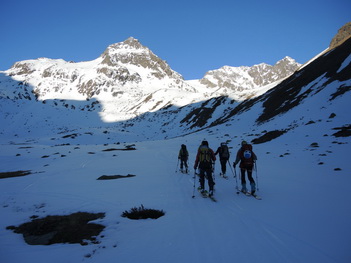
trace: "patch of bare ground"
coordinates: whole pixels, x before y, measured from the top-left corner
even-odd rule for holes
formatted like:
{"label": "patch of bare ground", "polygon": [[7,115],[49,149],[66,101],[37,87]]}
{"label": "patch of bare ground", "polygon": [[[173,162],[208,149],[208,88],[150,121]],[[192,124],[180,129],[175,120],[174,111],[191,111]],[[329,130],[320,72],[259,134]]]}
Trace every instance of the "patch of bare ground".
{"label": "patch of bare ground", "polygon": [[351,124],[347,124],[349,125],[346,125],[342,127],[338,127],[334,128],[334,130],[338,130],[337,132],[333,134],[333,136],[338,137],[347,137],[351,136]]}
{"label": "patch of bare ground", "polygon": [[127,175],[104,175],[100,176],[97,180],[104,180],[119,179],[124,178],[135,177],[136,175],[129,174]]}
{"label": "patch of bare ground", "polygon": [[48,216],[44,218],[36,218],[36,216],[32,216],[32,221],[17,226],[8,226],[7,229],[23,235],[25,242],[30,245],[49,245],[57,243],[68,243],[72,244],[77,243],[83,245],[87,245],[89,240],[93,243],[99,243],[96,238],[106,226],[88,222],[94,220],[105,217],[105,213],[96,213],[78,212],[68,215],[60,215]]}
{"label": "patch of bare ground", "polygon": [[20,170],[19,171],[7,172],[1,172],[0,175],[0,179],[9,178],[24,176],[31,174],[31,171],[29,170],[23,170],[25,171]]}
{"label": "patch of bare ground", "polygon": [[258,144],[267,142],[279,137],[280,136],[287,132],[287,130],[274,130],[272,131],[266,132],[266,133],[259,137],[252,140],[253,145],[254,144]]}

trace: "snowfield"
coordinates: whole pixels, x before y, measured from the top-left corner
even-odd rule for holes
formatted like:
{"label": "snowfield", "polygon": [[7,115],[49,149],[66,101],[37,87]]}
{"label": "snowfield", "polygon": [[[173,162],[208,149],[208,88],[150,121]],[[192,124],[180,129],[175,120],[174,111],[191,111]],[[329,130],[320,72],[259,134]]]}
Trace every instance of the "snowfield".
{"label": "snowfield", "polygon": [[[205,136],[214,150],[224,141],[235,136],[229,128],[223,128],[225,136],[217,131],[209,131],[169,140],[130,142],[118,145],[91,144],[70,138],[49,142],[43,138],[31,141],[1,142],[2,171],[31,170],[33,174],[22,177],[2,179],[0,197],[2,218],[0,229],[1,262],[109,262],[113,261],[130,262],[338,262],[348,262],[351,257],[349,246],[351,239],[351,216],[349,205],[350,166],[347,162],[346,152],[348,139],[338,139],[338,143],[332,143],[330,137],[318,138],[319,148],[311,147],[296,134],[289,133],[263,145],[253,145],[258,158],[257,170],[253,177],[258,180],[259,194],[263,200],[236,194],[236,180],[232,170],[228,167],[229,181],[219,177],[219,162],[216,163],[215,174],[217,204],[201,197],[197,191],[193,200],[193,165],[197,147]],[[79,211],[107,213],[105,217],[96,221],[106,227],[98,238],[100,243],[83,246],[76,244],[58,244],[47,246],[42,245],[32,246],[25,243],[22,236],[5,228],[11,225],[19,225],[30,220],[30,216],[65,215]],[[133,220],[121,217],[122,212],[143,204],[146,208],[161,209],[167,214],[159,219]],[[182,143],[186,144],[190,153],[190,174],[182,174],[177,169],[177,155]],[[137,177],[103,181],[96,180],[100,175],[133,174]],[[135,143],[136,151],[102,151],[109,148],[118,148]],[[231,143],[231,164],[241,139],[234,137]],[[324,165],[317,164],[323,158]]]}

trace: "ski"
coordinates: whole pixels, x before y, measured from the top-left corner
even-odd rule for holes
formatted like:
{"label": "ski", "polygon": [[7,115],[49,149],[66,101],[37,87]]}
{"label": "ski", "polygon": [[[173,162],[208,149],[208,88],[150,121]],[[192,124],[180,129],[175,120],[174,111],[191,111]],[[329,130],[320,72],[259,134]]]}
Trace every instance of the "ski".
{"label": "ski", "polygon": [[212,196],[214,195],[210,196],[208,191],[206,190],[205,189],[202,193],[201,190],[202,189],[198,188],[198,192],[200,193],[203,198],[208,198],[212,200],[213,202],[217,202],[217,200]]}
{"label": "ski", "polygon": [[198,192],[200,193],[203,198],[207,198],[208,197],[208,193],[207,190],[201,191],[201,188],[198,188]]}
{"label": "ski", "polygon": [[213,202],[217,202],[217,201],[214,196],[209,194],[210,193],[206,191],[207,197],[211,199]]}
{"label": "ski", "polygon": [[[249,192],[240,190],[240,194],[241,193],[247,196],[251,196],[251,193]],[[239,192],[238,191],[238,193],[239,193]]]}
{"label": "ski", "polygon": [[228,180],[228,176],[224,175],[225,174],[220,173],[220,177],[224,178],[224,179]]}
{"label": "ski", "polygon": [[[240,192],[249,197],[251,196],[258,200],[262,200],[262,198],[256,194],[251,194],[250,192],[240,191]],[[237,193],[239,193],[238,191]]]}
{"label": "ski", "polygon": [[212,200],[213,202],[217,202],[217,198],[216,200],[213,195],[211,196],[208,195],[208,198]]}
{"label": "ski", "polygon": [[262,198],[256,194],[252,194],[249,192],[241,192],[243,193],[247,196],[250,197],[251,196],[258,200],[262,200]]}
{"label": "ski", "polygon": [[252,196],[256,199],[258,200],[262,200],[263,199],[259,196],[255,194],[249,194]]}

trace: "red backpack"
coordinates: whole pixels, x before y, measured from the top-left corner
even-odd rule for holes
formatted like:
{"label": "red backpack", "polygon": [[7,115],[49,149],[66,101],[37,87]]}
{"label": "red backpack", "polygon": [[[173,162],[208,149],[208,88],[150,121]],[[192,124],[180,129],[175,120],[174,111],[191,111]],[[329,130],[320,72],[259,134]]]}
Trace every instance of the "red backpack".
{"label": "red backpack", "polygon": [[252,145],[250,144],[244,144],[241,149],[241,163],[245,166],[252,166],[254,164],[254,160],[253,155],[254,155],[252,149]]}

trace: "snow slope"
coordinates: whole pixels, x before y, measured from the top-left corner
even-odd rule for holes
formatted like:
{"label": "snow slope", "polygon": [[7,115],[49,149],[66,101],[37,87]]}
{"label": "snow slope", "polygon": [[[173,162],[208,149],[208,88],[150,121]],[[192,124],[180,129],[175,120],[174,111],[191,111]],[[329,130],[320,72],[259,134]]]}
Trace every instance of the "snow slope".
{"label": "snow slope", "polygon": [[[59,146],[30,142],[23,145],[2,143],[1,157],[4,170],[29,169],[38,173],[23,177],[2,180],[0,197],[2,219],[0,228],[1,262],[108,262],[116,260],[123,262],[228,262],[236,261],[243,262],[348,262],[351,255],[348,248],[351,234],[348,186],[350,185],[350,166],[344,164],[342,171],[334,171],[337,161],[328,156],[325,166],[315,164],[316,156],[298,142],[287,144],[281,139],[254,148],[259,158],[257,171],[259,194],[263,197],[261,201],[235,193],[236,182],[229,169],[230,179],[224,180],[218,176],[219,162],[216,168],[216,204],[197,195],[193,200],[193,169],[189,175],[176,172],[177,154],[181,143],[186,143],[190,152],[190,168],[194,162],[195,150],[205,135],[214,149],[222,140],[204,133],[165,141],[136,142],[137,151],[111,152],[101,152],[109,146],[87,144],[78,146],[74,145]],[[28,221],[30,216],[63,215],[79,211],[106,212],[106,218],[97,221],[106,227],[99,239],[102,243],[85,246],[64,244],[46,246],[31,246],[26,244],[21,236],[5,229],[8,225],[18,225]],[[122,212],[142,204],[147,208],[163,209],[167,215],[156,220],[129,220],[120,216]],[[105,181],[95,180],[103,174],[136,174],[134,178]],[[345,151],[345,145],[323,146],[318,152],[331,151]],[[240,141],[236,138],[231,145],[235,148]],[[290,155],[278,157],[288,150]],[[293,135],[286,140],[294,141]],[[50,156],[43,160],[42,155]],[[330,143],[325,140],[321,145]],[[18,152],[21,156],[15,157]]]}

